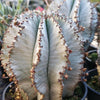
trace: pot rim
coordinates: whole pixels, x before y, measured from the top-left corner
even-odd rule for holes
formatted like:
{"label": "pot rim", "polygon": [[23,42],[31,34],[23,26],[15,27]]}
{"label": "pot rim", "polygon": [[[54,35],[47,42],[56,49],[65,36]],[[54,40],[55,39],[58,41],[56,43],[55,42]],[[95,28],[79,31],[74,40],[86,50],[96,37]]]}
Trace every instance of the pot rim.
{"label": "pot rim", "polygon": [[[97,50],[91,50],[89,51],[88,52],[88,53],[97,52]],[[92,60],[86,56],[86,60],[90,61],[91,63],[92,61]]]}
{"label": "pot rim", "polygon": [[[2,100],[5,100],[5,96],[7,89],[14,83],[12,82],[8,84],[4,90],[2,96]],[[82,82],[82,83],[84,86],[85,90],[84,95],[81,100],[85,100],[86,96],[87,96],[88,90],[85,84],[85,82]]]}
{"label": "pot rim", "polygon": [[[84,83],[90,90],[99,95],[100,95],[100,92],[98,92],[94,89],[89,86],[85,81]],[[93,70],[89,70],[88,73],[93,72],[91,71],[96,71],[98,69],[91,69]]]}
{"label": "pot rim", "polygon": [[2,96],[2,100],[5,100],[5,96],[7,89],[14,83],[12,82],[8,84],[4,90]]}
{"label": "pot rim", "polygon": [[85,100],[85,99],[87,96],[88,90],[85,84],[85,82],[82,82],[84,86],[85,90],[84,96],[83,96],[81,100]]}
{"label": "pot rim", "polygon": [[92,48],[97,49],[97,47],[95,45],[91,44],[90,43],[90,47],[94,47]]}

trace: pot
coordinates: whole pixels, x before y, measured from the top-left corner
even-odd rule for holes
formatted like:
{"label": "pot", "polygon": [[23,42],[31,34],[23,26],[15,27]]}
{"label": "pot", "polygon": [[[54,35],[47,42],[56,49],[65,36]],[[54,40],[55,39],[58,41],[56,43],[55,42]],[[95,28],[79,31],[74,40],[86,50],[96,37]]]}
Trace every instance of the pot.
{"label": "pot", "polygon": [[[4,90],[2,96],[2,100],[5,100],[5,95],[9,90],[11,86],[14,86],[14,83],[12,81],[11,84],[10,82]],[[82,89],[84,93],[84,95],[81,100],[85,100],[86,96],[87,96],[88,90],[84,82],[82,82],[83,86]]]}
{"label": "pot", "polygon": [[98,49],[94,46],[92,45],[90,45],[87,50],[87,51],[96,50]]}
{"label": "pot", "polygon": [[2,100],[5,100],[5,95],[9,90],[11,85],[12,86],[15,84],[12,82],[8,84],[4,90],[2,96]]}
{"label": "pot", "polygon": [[82,99],[80,100],[85,100],[87,96],[88,90],[85,84],[85,82],[82,82],[84,86],[85,87],[81,87],[83,88],[84,95]]}
{"label": "pot", "polygon": [[[100,100],[100,92],[98,92],[92,88],[85,82],[84,83],[88,89],[88,95],[87,93],[88,100]],[[97,69],[93,69],[89,71],[88,70],[89,76],[85,77],[88,79],[86,80],[90,80],[92,76],[97,75]]]}
{"label": "pot", "polygon": [[[87,57],[85,57],[85,60],[84,67],[87,68],[87,72],[88,71],[97,67],[96,63],[89,58]],[[91,50],[87,52],[89,53],[87,54],[96,53],[97,53],[97,50]]]}

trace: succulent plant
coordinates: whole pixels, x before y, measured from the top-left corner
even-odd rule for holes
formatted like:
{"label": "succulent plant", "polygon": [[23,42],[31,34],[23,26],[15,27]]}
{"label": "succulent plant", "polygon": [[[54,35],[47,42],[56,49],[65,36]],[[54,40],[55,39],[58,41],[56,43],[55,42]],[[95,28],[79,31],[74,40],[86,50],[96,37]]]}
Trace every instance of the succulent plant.
{"label": "succulent plant", "polygon": [[[4,34],[6,30],[9,25],[7,27],[7,24],[8,24],[13,20],[14,16],[20,14],[21,12],[20,8],[22,7],[18,5],[17,8],[17,10],[14,6],[12,7],[11,7],[7,5],[4,3],[0,2],[0,40],[2,43],[2,39]],[[6,24],[6,25],[2,24],[2,22]],[[1,45],[1,44],[0,43],[0,45]]]}
{"label": "succulent plant", "polygon": [[94,4],[90,3],[89,0],[68,0],[70,1],[66,0],[54,0],[50,5],[48,9],[48,14],[52,15],[50,14],[55,13],[59,13],[60,15],[64,15],[68,17],[69,20],[71,18],[76,24],[77,22],[77,26],[78,26],[80,30],[81,26],[84,28],[84,31],[81,32],[81,34],[79,34],[80,38],[83,42],[85,42],[84,46],[86,51],[88,47],[92,41],[93,40],[95,31],[97,26],[98,18],[96,8],[95,9]]}
{"label": "succulent plant", "polygon": [[12,9],[9,7],[8,7],[0,2],[0,38],[2,41],[4,30],[5,32],[6,26],[2,25],[1,20],[5,20],[8,21],[6,20],[8,16],[7,14],[12,13]]}
{"label": "succulent plant", "polygon": [[[26,7],[26,0],[2,0],[2,3],[0,0],[0,41],[2,44],[2,39],[6,29],[7,29],[7,25],[6,27],[3,23],[2,25],[2,20],[7,24],[8,24],[12,21],[10,20],[13,20],[14,16],[18,15],[19,14],[24,11],[25,7]],[[38,2],[39,1],[34,1],[27,0],[27,3],[29,1],[30,4],[27,4],[28,5],[30,9],[36,8],[37,6],[36,5],[40,6],[38,5],[42,6],[40,5],[44,6],[44,2],[45,1],[41,0],[41,3],[40,1]],[[32,7],[33,6],[35,7]]]}
{"label": "succulent plant", "polygon": [[[81,76],[81,72],[83,59],[82,42],[78,39],[78,35],[77,37],[78,32],[77,28],[74,23],[56,15],[55,14],[55,18],[52,16],[46,15],[46,13],[39,14],[39,13],[32,11],[34,12],[27,12],[23,14],[19,17],[14,19],[12,23],[10,24],[8,29],[3,39],[3,44],[1,52],[1,62],[3,67],[10,78],[10,79],[14,79],[13,80],[16,85],[16,92],[20,91],[21,95],[25,95],[23,97],[24,100],[30,99],[28,100],[32,100],[35,96],[36,98],[36,93],[38,94],[38,100],[61,100],[62,98],[63,87],[67,90],[63,90],[69,94],[67,95],[72,95],[74,89],[77,84],[80,80]],[[34,87],[31,87],[31,81],[32,80],[33,85],[32,86]],[[67,81],[64,80],[68,78],[69,75],[68,83]],[[34,92],[35,88],[36,92]],[[31,74],[31,80],[30,77]],[[62,82],[64,81],[65,83]],[[18,98],[20,97],[15,97]]]}
{"label": "succulent plant", "polygon": [[[18,100],[22,97],[23,100],[33,100],[36,96],[37,94],[37,99],[40,100],[62,100],[62,97],[71,96],[77,84],[81,79],[82,71],[83,71],[87,70],[82,67],[84,62],[83,59],[84,55],[83,48],[83,42],[80,40],[85,41],[87,40],[83,33],[84,33],[84,28],[79,26],[86,24],[82,22],[79,23],[78,18],[77,20],[76,15],[78,15],[78,10],[81,6],[81,13],[82,15],[80,17],[81,19],[88,16],[88,12],[83,15],[84,10],[89,6],[90,8],[90,3],[86,2],[86,0],[79,2],[79,0],[69,0],[71,1],[66,0],[63,6],[62,5],[56,12],[55,10],[51,16],[51,7],[46,11],[42,12],[42,13],[34,11],[29,11],[25,12],[18,17],[15,17],[5,34],[3,39],[3,43],[1,53],[1,62],[3,67],[10,78],[10,80],[13,80],[16,85],[16,100]],[[73,9],[71,13],[75,17],[62,16],[61,10],[60,8],[65,7],[66,3],[68,3],[71,9],[71,5],[74,3]],[[90,26],[94,29],[95,29],[97,20],[93,20],[91,26],[88,22],[92,19],[91,18],[87,18],[86,20],[88,25],[86,27],[85,31],[91,31],[89,25]],[[92,18],[91,9],[89,9],[90,13],[90,14]],[[66,13],[70,14],[70,11],[66,11]],[[59,3],[58,4],[62,2],[60,1],[55,1]],[[82,6],[82,3],[87,5]],[[56,9],[59,6],[55,6]],[[80,7],[79,7],[79,3],[80,3]],[[78,4],[78,7],[76,5]]]}

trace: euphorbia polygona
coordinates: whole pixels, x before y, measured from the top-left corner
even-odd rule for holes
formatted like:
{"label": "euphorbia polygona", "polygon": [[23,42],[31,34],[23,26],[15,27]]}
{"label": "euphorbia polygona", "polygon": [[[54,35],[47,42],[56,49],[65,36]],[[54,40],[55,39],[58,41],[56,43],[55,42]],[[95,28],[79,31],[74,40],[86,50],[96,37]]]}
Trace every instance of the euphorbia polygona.
{"label": "euphorbia polygona", "polygon": [[79,34],[81,40],[85,43],[84,46],[85,50],[87,50],[90,44],[93,40],[94,38],[94,34],[96,30],[98,20],[96,19],[98,19],[98,15],[94,4],[90,3],[89,0],[54,0],[50,5],[48,9],[48,14],[51,15],[53,14],[51,13],[59,13],[59,15],[63,15],[67,16],[68,20],[69,19],[71,18],[77,25],[80,31],[81,26],[82,26],[84,31],[81,32],[81,34]]}
{"label": "euphorbia polygona", "polygon": [[[9,6],[5,4],[3,4],[0,0],[0,47],[2,42],[3,36],[6,30],[9,25],[9,23],[13,20],[14,16],[20,14],[21,12],[21,10],[19,9],[18,11],[18,9],[13,7],[12,9],[10,6]],[[3,23],[7,24],[5,25],[1,23]],[[22,7],[18,7],[20,8]]]}
{"label": "euphorbia polygona", "polygon": [[[4,37],[3,42],[1,53],[1,61],[2,65],[10,78],[10,79],[14,79],[13,80],[16,85],[16,91],[18,96],[22,95],[23,99],[24,100],[32,100],[34,99],[37,93],[38,100],[62,100],[62,93],[63,95],[64,96],[71,96],[77,84],[81,79],[82,70],[85,71],[82,67],[83,63],[83,56],[84,58],[82,43],[78,35],[79,34],[80,35],[83,30],[83,28],[78,29],[77,24],[72,21],[65,18],[56,13],[50,16],[45,11],[42,13],[37,12],[33,11],[33,12],[28,11],[20,16],[20,17],[14,19],[12,23],[8,29]],[[31,80],[33,84],[31,88]]]}

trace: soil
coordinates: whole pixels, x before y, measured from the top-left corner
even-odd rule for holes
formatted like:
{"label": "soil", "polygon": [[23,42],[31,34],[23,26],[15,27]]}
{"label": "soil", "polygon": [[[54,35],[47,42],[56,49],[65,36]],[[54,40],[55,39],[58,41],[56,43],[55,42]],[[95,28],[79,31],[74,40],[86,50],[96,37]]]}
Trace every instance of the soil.
{"label": "soil", "polygon": [[[83,96],[84,95],[82,87],[84,86],[82,85],[84,84],[80,83],[79,84],[76,88],[74,92],[74,95],[72,97],[68,97],[68,98],[62,100],[81,100],[81,99]],[[6,94],[6,99],[4,100],[15,100],[16,93],[15,95],[15,90],[14,86],[11,86],[9,90]]]}
{"label": "soil", "polygon": [[[15,86],[14,84],[10,86],[7,91],[5,95],[5,100],[15,100],[16,97]],[[20,100],[23,100],[23,98],[22,96]],[[32,100],[37,100],[37,98],[35,98]],[[18,97],[19,97],[19,96],[18,95]]]}
{"label": "soil", "polygon": [[15,94],[16,96],[15,91],[15,87],[13,86],[11,86],[6,94],[5,93],[6,97],[5,100],[15,100]]}
{"label": "soil", "polygon": [[98,92],[100,92],[100,85],[98,83],[98,76],[96,75],[94,76],[92,76],[90,80],[87,81],[87,84],[92,88]]}

